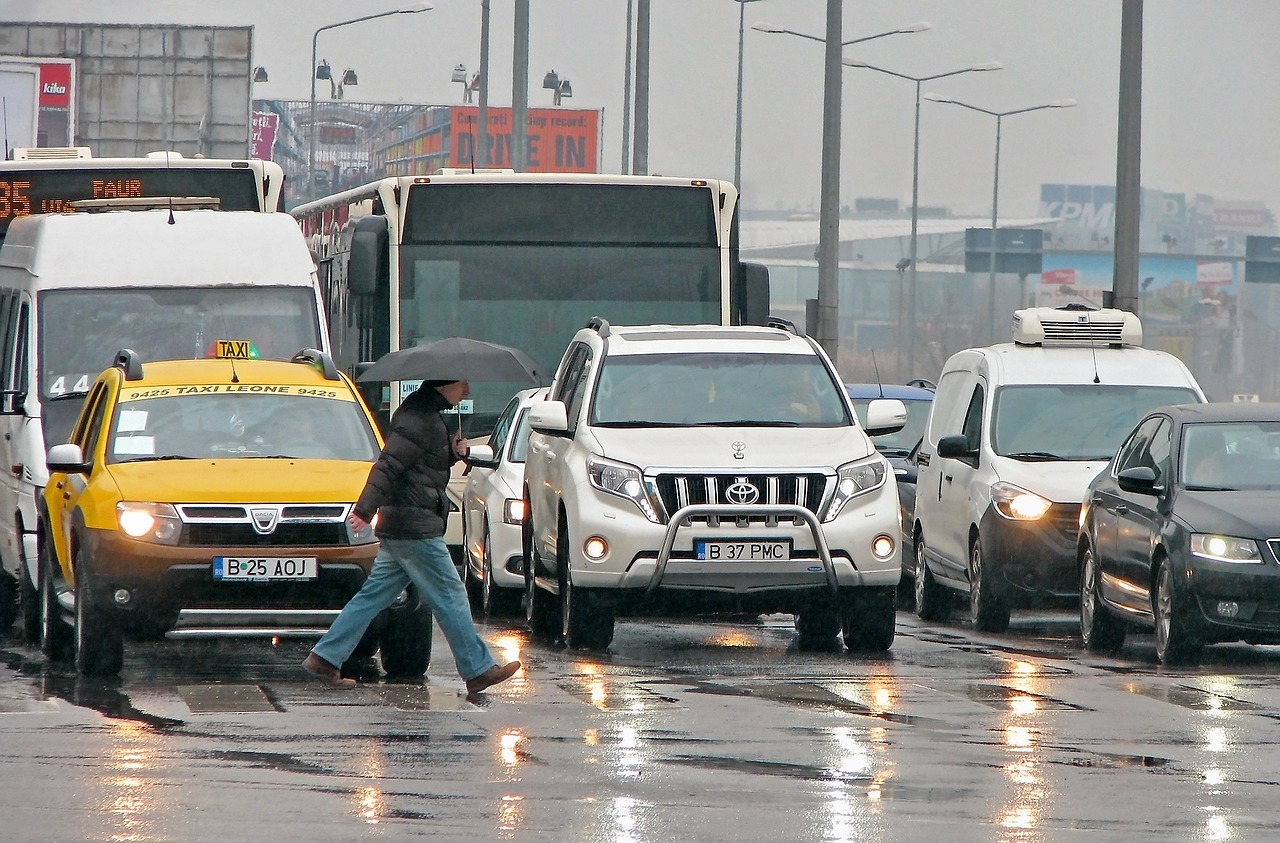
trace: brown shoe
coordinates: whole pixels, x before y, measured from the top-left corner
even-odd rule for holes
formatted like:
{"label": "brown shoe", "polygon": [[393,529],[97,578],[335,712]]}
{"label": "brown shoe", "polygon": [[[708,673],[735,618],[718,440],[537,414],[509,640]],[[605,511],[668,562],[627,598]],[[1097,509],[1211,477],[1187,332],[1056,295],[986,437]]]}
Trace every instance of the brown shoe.
{"label": "brown shoe", "polygon": [[357,684],[356,680],[342,676],[340,670],[312,652],[304,659],[302,666],[310,673],[318,678],[328,687],[338,689],[354,689]]}
{"label": "brown shoe", "polygon": [[512,677],[522,666],[520,661],[514,660],[502,665],[495,665],[476,677],[466,681],[466,688],[469,695],[481,692]]}

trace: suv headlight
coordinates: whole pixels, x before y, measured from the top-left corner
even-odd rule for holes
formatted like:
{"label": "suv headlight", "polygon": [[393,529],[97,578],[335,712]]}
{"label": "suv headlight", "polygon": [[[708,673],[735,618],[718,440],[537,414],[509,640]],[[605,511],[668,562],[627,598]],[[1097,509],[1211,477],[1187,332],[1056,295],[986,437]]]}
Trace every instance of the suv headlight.
{"label": "suv headlight", "polygon": [[838,468],[835,493],[822,520],[828,522],[834,519],[849,500],[878,488],[884,484],[888,473],[888,462],[878,455],[868,459],[846,464]]}
{"label": "suv headlight", "polygon": [[119,502],[116,508],[119,528],[128,537],[136,540],[166,545],[177,545],[181,539],[182,524],[174,507],[166,503],[134,502]]}
{"label": "suv headlight", "polygon": [[350,510],[348,510],[347,516],[344,520],[348,542],[351,546],[369,544],[377,541],[374,531],[378,520],[378,513],[374,514],[372,521],[366,524],[359,530],[354,530],[350,522]]}
{"label": "suv headlight", "polygon": [[587,459],[588,476],[592,486],[603,492],[625,498],[633,502],[651,522],[659,523],[658,512],[653,500],[646,490],[640,468],[593,455]]}
{"label": "suv headlight", "polygon": [[1256,542],[1250,539],[1222,535],[1193,533],[1190,537],[1190,551],[1196,556],[1220,562],[1239,563],[1259,563],[1263,561]]}
{"label": "suv headlight", "polygon": [[992,485],[992,502],[998,512],[1004,517],[1012,520],[1027,521],[1037,520],[1045,514],[1051,505],[1050,501],[1038,495],[1006,482],[998,482]]}

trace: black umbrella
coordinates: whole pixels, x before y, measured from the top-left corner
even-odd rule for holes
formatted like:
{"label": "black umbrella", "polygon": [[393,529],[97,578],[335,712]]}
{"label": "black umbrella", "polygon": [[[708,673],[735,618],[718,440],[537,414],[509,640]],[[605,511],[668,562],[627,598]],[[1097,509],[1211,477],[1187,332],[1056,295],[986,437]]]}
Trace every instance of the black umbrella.
{"label": "black umbrella", "polygon": [[479,340],[455,336],[391,352],[383,356],[357,378],[360,382],[378,381],[418,380],[496,382],[530,382],[543,385],[543,369],[527,354],[519,349]]}

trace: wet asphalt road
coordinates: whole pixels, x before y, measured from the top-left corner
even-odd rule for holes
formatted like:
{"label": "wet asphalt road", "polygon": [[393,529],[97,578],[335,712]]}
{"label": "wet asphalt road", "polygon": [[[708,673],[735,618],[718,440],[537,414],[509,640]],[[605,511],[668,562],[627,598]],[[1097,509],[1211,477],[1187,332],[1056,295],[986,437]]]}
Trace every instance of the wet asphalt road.
{"label": "wet asphalt road", "polygon": [[429,679],[421,685],[369,684],[349,692],[322,690],[300,670],[306,641],[168,642],[129,645],[119,682],[82,680],[11,638],[0,639],[0,841],[158,841],[549,840],[639,843],[646,841],[983,841],[1140,840],[1223,841],[1280,839],[1280,648],[1211,647],[1195,669],[1160,669],[1148,636],[1133,635],[1118,659],[1082,653],[1072,613],[1017,615],[1007,635],[975,634],[964,617],[948,625],[927,625],[900,611],[898,638],[887,658],[797,651],[789,616],[735,622],[621,621],[610,654],[600,656],[530,643],[519,624],[488,623],[482,629],[494,650],[527,663],[516,679],[468,701],[439,631]]}

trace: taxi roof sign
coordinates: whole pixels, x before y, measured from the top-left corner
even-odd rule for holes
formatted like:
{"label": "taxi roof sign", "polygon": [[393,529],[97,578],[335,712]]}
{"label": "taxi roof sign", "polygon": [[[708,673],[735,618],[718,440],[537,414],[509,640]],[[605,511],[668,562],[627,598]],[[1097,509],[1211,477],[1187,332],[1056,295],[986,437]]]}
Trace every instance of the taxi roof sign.
{"label": "taxi roof sign", "polygon": [[258,350],[250,340],[231,340],[219,339],[214,342],[213,356],[220,359],[256,359],[260,356]]}

